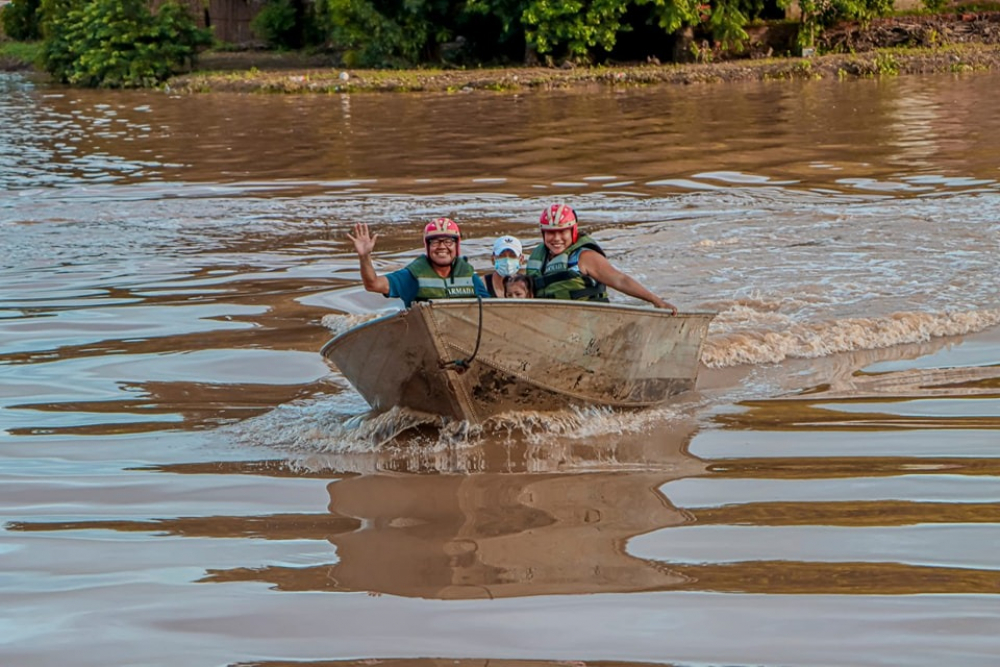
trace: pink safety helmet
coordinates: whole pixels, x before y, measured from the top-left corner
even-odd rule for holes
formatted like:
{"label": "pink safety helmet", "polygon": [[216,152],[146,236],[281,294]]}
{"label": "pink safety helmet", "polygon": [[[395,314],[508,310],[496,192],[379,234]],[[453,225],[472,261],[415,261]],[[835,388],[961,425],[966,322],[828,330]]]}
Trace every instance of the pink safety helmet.
{"label": "pink safety helmet", "polygon": [[432,221],[425,226],[423,236],[425,247],[429,252],[429,243],[431,239],[443,237],[455,239],[456,245],[456,257],[459,253],[459,246],[461,235],[459,226],[452,219],[441,217]]}
{"label": "pink safety helmet", "polygon": [[543,232],[547,230],[572,229],[572,242],[576,243],[578,236],[578,220],[575,211],[567,205],[563,204],[554,204],[543,210],[540,219],[540,227]]}

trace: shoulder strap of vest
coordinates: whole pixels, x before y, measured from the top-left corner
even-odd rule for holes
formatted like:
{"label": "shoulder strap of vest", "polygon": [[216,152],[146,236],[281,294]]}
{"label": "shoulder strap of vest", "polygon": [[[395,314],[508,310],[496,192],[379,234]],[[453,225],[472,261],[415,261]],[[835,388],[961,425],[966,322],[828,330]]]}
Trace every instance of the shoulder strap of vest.
{"label": "shoulder strap of vest", "polygon": [[422,274],[426,274],[426,272],[433,269],[426,255],[422,255],[412,261],[405,267],[411,274],[415,278],[419,278]]}
{"label": "shoulder strap of vest", "polygon": [[588,235],[582,233],[577,240],[578,241],[565,251],[578,257],[581,252],[586,249],[595,251],[599,253],[603,256],[606,256],[606,254],[597,242]]}
{"label": "shoulder strap of vest", "polygon": [[475,270],[465,257],[457,257],[452,265],[450,276],[451,280],[460,277],[469,277],[475,274]]}

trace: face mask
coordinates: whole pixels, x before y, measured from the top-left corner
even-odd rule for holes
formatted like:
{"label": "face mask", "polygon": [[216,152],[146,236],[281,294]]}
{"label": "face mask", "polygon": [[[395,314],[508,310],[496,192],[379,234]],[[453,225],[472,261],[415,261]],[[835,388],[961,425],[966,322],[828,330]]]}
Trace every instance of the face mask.
{"label": "face mask", "polygon": [[517,273],[520,267],[520,262],[519,258],[502,257],[495,259],[495,268],[497,273],[502,276],[505,277],[513,275]]}

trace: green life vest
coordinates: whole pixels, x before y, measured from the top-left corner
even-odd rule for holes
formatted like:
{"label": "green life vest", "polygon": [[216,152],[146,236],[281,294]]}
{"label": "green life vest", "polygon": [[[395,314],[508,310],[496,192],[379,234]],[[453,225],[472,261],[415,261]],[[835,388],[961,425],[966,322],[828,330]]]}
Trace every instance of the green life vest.
{"label": "green life vest", "polygon": [[455,298],[471,298],[476,296],[473,278],[475,272],[473,268],[463,257],[459,257],[452,263],[450,275],[446,278],[441,277],[434,269],[426,255],[422,255],[405,267],[418,282],[418,289],[414,301],[427,301],[436,299]]}
{"label": "green life vest", "polygon": [[535,297],[544,298],[582,300],[608,302],[607,289],[605,285],[588,276],[583,275],[577,267],[580,253],[584,250],[593,250],[604,256],[604,252],[596,242],[587,235],[580,235],[576,242],[559,255],[548,259],[548,251],[543,242],[535,247],[527,262],[526,273],[533,283]]}

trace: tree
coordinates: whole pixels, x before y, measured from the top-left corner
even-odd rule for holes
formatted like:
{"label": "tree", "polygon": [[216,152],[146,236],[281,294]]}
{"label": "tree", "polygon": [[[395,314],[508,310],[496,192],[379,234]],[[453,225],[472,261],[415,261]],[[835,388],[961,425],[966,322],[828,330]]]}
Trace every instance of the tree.
{"label": "tree", "polygon": [[38,15],[40,0],[14,0],[0,9],[0,23],[5,34],[13,40],[24,41],[31,41],[38,40],[41,36],[39,28]]}
{"label": "tree", "polygon": [[211,40],[210,33],[197,27],[187,10],[174,2],[165,3],[154,16],[144,0],[41,0],[41,23],[43,38],[43,66],[57,81],[87,87],[147,87],[163,82],[171,75],[192,65],[199,47],[208,45]]}

